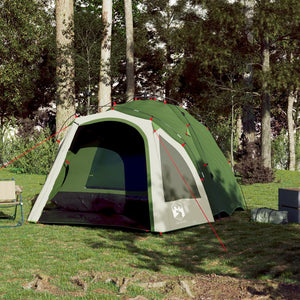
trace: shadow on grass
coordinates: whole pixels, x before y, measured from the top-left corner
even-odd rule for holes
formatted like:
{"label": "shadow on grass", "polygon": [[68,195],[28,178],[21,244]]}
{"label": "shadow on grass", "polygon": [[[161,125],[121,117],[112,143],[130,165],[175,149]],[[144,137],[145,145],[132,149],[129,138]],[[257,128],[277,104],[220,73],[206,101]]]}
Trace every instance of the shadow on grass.
{"label": "shadow on grass", "polygon": [[[232,217],[224,218],[220,221],[212,224],[227,250],[225,251],[212,230],[208,224],[164,234],[163,236],[124,231],[107,231],[107,236],[99,235],[99,240],[85,241],[91,247],[109,250],[113,248],[119,251],[126,251],[128,255],[128,261],[134,268],[177,273],[187,273],[194,274],[203,273],[232,276],[241,278],[264,279],[270,279],[277,278],[288,282],[295,281],[300,282],[300,225],[283,225],[263,224],[250,222],[250,211],[235,212]],[[228,199],[235,196],[236,191],[234,186],[230,186],[227,191],[223,190],[220,194],[227,193]],[[233,210],[237,207],[235,202],[230,208]],[[216,180],[222,181],[221,177],[215,176]],[[220,175],[217,170],[215,175]]]}
{"label": "shadow on grass", "polygon": [[106,235],[98,235],[99,240],[86,240],[88,246],[105,250],[124,251],[128,253],[128,261],[135,269],[145,269],[157,272],[171,268],[172,272],[196,274],[201,273],[214,273],[218,275],[227,275],[241,278],[264,279],[277,278],[288,281],[300,281],[300,225],[282,225],[260,224],[249,222],[249,212],[236,212],[233,217],[225,218],[213,225],[227,249],[226,253],[221,246],[208,224],[203,225],[162,235],[148,234],[126,231],[118,231],[108,230]]}

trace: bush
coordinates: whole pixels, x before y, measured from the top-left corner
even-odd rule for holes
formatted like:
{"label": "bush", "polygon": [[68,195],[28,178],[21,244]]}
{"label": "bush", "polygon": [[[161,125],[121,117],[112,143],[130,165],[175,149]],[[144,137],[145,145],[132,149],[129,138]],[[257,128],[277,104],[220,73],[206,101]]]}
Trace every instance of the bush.
{"label": "bush", "polygon": [[235,166],[235,170],[238,172],[242,179],[242,183],[247,185],[257,183],[268,183],[273,182],[275,178],[274,173],[272,169],[264,167],[263,162],[261,158],[260,151],[258,143],[248,143],[247,141],[243,141],[242,145],[242,149],[238,151],[237,159],[237,163]]}
{"label": "bush", "polygon": [[[18,173],[41,174],[48,174],[56,156],[57,148],[57,143],[54,137],[44,142],[42,142],[51,136],[51,130],[47,127],[39,131],[35,130],[26,123],[14,138],[6,141],[5,146],[5,154],[4,156],[7,163],[13,160],[23,154],[23,156],[17,159],[9,166],[11,170]],[[41,144],[35,148],[34,147],[39,144]]]}
{"label": "bush", "polygon": [[13,120],[7,120],[2,123],[0,127],[0,166],[1,166],[8,162],[10,157],[10,153],[11,143],[12,138],[16,132],[16,123],[15,119],[11,119]]}
{"label": "bush", "polygon": [[272,140],[272,163],[274,168],[278,169],[287,170],[288,168],[289,153],[288,144],[288,137],[287,133],[285,129],[282,129],[281,133],[277,137]]}

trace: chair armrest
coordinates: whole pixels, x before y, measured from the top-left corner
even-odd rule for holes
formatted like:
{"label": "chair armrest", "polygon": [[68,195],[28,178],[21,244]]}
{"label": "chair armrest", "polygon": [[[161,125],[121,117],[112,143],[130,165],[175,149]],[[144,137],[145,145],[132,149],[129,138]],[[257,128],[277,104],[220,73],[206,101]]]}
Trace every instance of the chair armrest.
{"label": "chair armrest", "polygon": [[23,191],[23,187],[19,185],[15,185],[15,193],[18,195],[20,195],[22,192]]}
{"label": "chair armrest", "polygon": [[22,203],[18,201],[15,201],[11,200],[13,201],[1,202],[0,201],[0,206],[5,206],[5,205],[9,206],[14,205],[18,205],[22,204]]}

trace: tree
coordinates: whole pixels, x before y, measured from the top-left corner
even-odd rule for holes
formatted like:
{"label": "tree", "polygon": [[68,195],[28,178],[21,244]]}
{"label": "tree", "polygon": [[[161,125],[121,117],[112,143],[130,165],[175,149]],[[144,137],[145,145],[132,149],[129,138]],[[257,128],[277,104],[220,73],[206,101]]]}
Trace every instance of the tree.
{"label": "tree", "polygon": [[[299,1],[291,0],[292,1],[280,0],[275,1],[265,0],[257,1],[254,17],[254,26],[256,46],[260,51],[257,56],[257,62],[261,64],[261,70],[257,70],[258,78],[261,83],[260,91],[262,100],[261,104],[262,116],[261,146],[263,162],[266,167],[271,167],[271,98],[275,99],[276,92],[283,88],[285,94],[289,94],[294,92],[297,88],[299,73],[295,77],[295,72],[297,64],[296,61],[291,64],[287,58],[297,52],[295,45],[299,45],[299,17],[297,12],[300,10]],[[291,139],[289,143],[293,144],[292,137],[294,129],[289,130]],[[291,145],[290,153],[294,152],[294,146]],[[280,70],[276,65],[284,65]],[[285,76],[281,76],[284,69]],[[290,114],[293,111],[289,109]],[[292,118],[291,114],[288,118]],[[285,67],[291,65],[287,68]]]}
{"label": "tree", "polygon": [[[100,69],[100,62],[99,55],[101,52],[101,42],[105,36],[105,32],[102,16],[102,0],[76,0],[75,11],[75,62],[76,66],[75,79],[76,95],[78,102],[77,110],[82,114],[86,114],[87,110],[87,103],[90,99],[92,112],[98,111],[98,105]],[[119,101],[121,99],[125,101],[126,85],[126,34],[125,9],[124,0],[114,0],[112,3],[112,19],[110,44],[111,44],[110,64],[108,73],[102,70],[106,79],[106,75],[110,75],[110,83],[113,87],[113,91],[111,97]],[[139,17],[138,1],[132,2],[132,13],[137,21]],[[104,68],[109,65],[105,64]],[[90,84],[88,83],[90,77]]]}
{"label": "tree", "polygon": [[296,92],[291,91],[288,96],[288,102],[287,115],[288,127],[289,147],[289,170],[295,171],[296,167],[296,154],[295,139],[295,135],[294,131],[295,127],[293,116],[293,107],[294,103],[296,100]]}
{"label": "tree", "polygon": [[[245,100],[243,107],[243,132],[247,140],[251,143],[255,143],[255,118],[253,104],[253,97],[252,93],[253,87],[253,69],[252,62],[248,61],[246,64],[245,72],[243,76],[246,87],[248,92],[244,94]],[[253,25],[253,20],[255,0],[244,0],[245,22],[245,30],[247,41],[252,46],[254,41],[252,29]],[[255,156],[254,152],[252,156]]]}
{"label": "tree", "polygon": [[262,85],[262,102],[261,106],[262,114],[261,112],[262,118],[261,143],[261,153],[264,167],[271,169],[272,165],[271,164],[271,103],[271,99],[268,81],[266,80],[269,75],[270,71],[270,46],[268,36],[262,42],[262,70],[263,74]]}
{"label": "tree", "polygon": [[[282,46],[273,60],[278,60],[276,68],[274,68],[275,78],[277,84],[276,86],[277,92],[280,96],[280,104],[286,111],[286,117],[288,137],[288,166],[289,170],[296,170],[296,148],[297,144],[296,140],[297,134],[295,134],[297,126],[297,107],[298,87],[300,84],[300,69],[294,59],[299,60],[299,54],[297,54],[297,50],[299,47],[299,39],[292,39],[288,38]],[[296,54],[294,58],[294,53]]]}
{"label": "tree", "polygon": [[289,3],[283,3],[282,8],[282,13],[285,17],[284,24],[285,25],[282,29],[281,36],[279,43],[277,42],[279,46],[274,58],[277,63],[275,71],[277,86],[277,90],[284,95],[284,98],[287,103],[287,119],[288,139],[289,157],[288,161],[289,165],[289,170],[296,170],[296,152],[297,144],[296,140],[297,136],[296,132],[297,114],[296,107],[300,81],[299,51],[300,43],[300,20],[299,15],[300,5],[299,1],[289,1]]}
{"label": "tree", "polygon": [[104,28],[104,34],[101,46],[100,74],[99,86],[98,97],[98,112],[105,111],[111,107],[111,60],[110,62],[111,56],[111,47],[112,25],[112,0],[103,0],[102,13],[102,20]]}
{"label": "tree", "polygon": [[269,78],[271,69],[270,64],[271,39],[273,38],[271,30],[274,28],[272,18],[274,15],[270,14],[269,0],[263,0],[258,2],[255,13],[256,38],[256,42],[260,50],[261,63],[261,76],[260,78],[262,83],[261,86],[261,152],[263,164],[265,168],[271,168],[271,102],[270,104],[271,99],[269,83]]}
{"label": "tree", "polygon": [[99,73],[100,65],[99,54],[101,51],[101,44],[103,29],[101,17],[98,7],[88,2],[84,6],[78,5],[75,6],[75,13],[74,17],[75,21],[75,66],[76,70],[75,75],[75,83],[76,97],[78,101],[78,106],[77,108],[81,114],[89,114],[92,112],[96,112],[98,107],[98,101],[97,97],[99,78]]}
{"label": "tree", "polygon": [[[177,0],[175,5],[168,1],[157,0],[153,1],[142,1],[140,7],[141,13],[137,20],[135,32],[136,81],[138,90],[151,91],[163,90],[165,95],[173,98],[187,100],[190,106],[197,109],[197,114],[213,129],[218,129],[217,140],[226,145],[223,149],[227,149],[228,145],[227,141],[230,134],[229,125],[236,121],[228,118],[245,106],[252,112],[243,124],[243,133],[249,133],[249,141],[256,142],[255,158],[262,167],[271,165],[271,139],[274,133],[271,123],[275,116],[271,112],[285,98],[286,103],[282,107],[287,108],[287,95],[297,96],[299,74],[297,70],[299,63],[299,25],[299,0],[256,0],[234,1],[219,0],[203,1],[187,1]],[[294,63],[288,63],[289,54],[294,55]],[[250,15],[245,15],[245,4],[249,9]],[[260,160],[260,156],[264,158],[264,164]]]}
{"label": "tree", "polygon": [[12,117],[31,117],[34,111],[41,105],[45,105],[51,100],[53,95],[53,58],[52,54],[54,37],[53,32],[53,28],[49,25],[52,21],[51,9],[47,10],[45,6],[46,2],[38,0],[34,1],[20,0],[0,0],[0,37],[2,42],[0,44],[0,127],[2,127],[4,122]]}
{"label": "tree", "polygon": [[127,84],[126,95],[127,101],[131,100],[134,96],[135,87],[134,74],[134,49],[133,28],[133,24],[132,5],[132,1],[130,0],[124,0],[125,13],[126,33],[126,70]]}
{"label": "tree", "polygon": [[187,4],[186,1],[178,1],[177,5],[169,1],[156,0],[154,1],[142,1],[141,12],[138,18],[135,34],[135,43],[136,71],[136,76],[137,88],[141,85],[140,91],[154,94],[158,93],[167,97],[176,97],[175,93],[178,82],[178,69],[180,69],[180,46],[178,49],[178,26],[180,23],[180,16],[184,8]]}
{"label": "tree", "polygon": [[[295,134],[296,141],[295,145],[296,149],[296,170],[299,171],[300,171],[300,109],[299,100],[295,108],[295,126],[296,136]],[[299,98],[299,90],[298,92],[298,100]]]}
{"label": "tree", "polygon": [[57,90],[56,113],[56,129],[57,131],[61,129],[71,120],[70,118],[75,115],[75,85],[74,46],[74,9],[73,0],[56,0],[56,32],[57,54],[57,65],[56,69],[57,81]]}
{"label": "tree", "polygon": [[[190,11],[186,11],[186,15],[182,20],[184,23],[178,31],[178,36],[180,37],[184,55],[181,65],[182,72],[179,81],[181,85],[179,89],[181,96],[188,100],[201,116],[202,121],[209,125],[224,153],[232,152],[230,148],[236,149],[237,146],[233,144],[234,137],[230,134],[234,132],[237,137],[237,132],[235,124],[237,115],[240,115],[241,108],[250,97],[246,97],[248,90],[248,86],[244,84],[245,62],[249,61],[249,56],[250,48],[248,45],[245,30],[243,7],[240,3],[229,3],[226,1],[209,1],[202,7],[193,7]],[[238,143],[240,135],[235,139]],[[249,101],[249,107],[253,103]],[[198,15],[194,14],[198,10]]]}

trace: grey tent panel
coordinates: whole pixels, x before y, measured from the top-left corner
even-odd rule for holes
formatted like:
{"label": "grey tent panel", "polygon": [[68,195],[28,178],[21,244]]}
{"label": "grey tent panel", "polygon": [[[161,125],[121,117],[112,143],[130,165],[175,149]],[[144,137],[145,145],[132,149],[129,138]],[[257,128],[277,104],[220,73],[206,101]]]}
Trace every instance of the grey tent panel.
{"label": "grey tent panel", "polygon": [[183,157],[179,154],[177,150],[173,147],[162,137],[160,137],[161,142],[160,145],[160,150],[162,169],[163,186],[164,190],[165,200],[167,202],[178,200],[186,198],[192,198],[194,197],[199,198],[201,197],[196,185],[194,178],[188,166]]}

